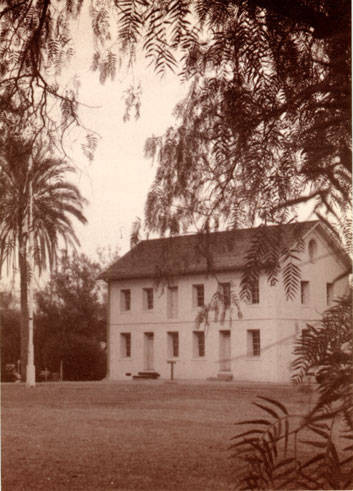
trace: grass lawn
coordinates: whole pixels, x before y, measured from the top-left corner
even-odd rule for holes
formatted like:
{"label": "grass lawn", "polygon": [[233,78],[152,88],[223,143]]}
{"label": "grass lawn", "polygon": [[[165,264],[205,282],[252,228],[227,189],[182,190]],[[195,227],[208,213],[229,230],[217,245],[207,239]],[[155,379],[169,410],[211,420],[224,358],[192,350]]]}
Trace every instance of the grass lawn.
{"label": "grass lawn", "polygon": [[290,411],[303,413],[308,407],[310,394],[299,392],[297,388],[271,385],[239,385],[227,382],[173,383],[162,381],[125,382],[69,383],[43,383],[30,390],[21,384],[2,384],[2,490],[57,489],[134,489],[157,490],[165,489],[206,490],[234,490],[235,472],[228,448],[231,436],[237,432],[234,421],[259,415],[262,411],[251,405],[257,395],[275,398],[287,404]]}

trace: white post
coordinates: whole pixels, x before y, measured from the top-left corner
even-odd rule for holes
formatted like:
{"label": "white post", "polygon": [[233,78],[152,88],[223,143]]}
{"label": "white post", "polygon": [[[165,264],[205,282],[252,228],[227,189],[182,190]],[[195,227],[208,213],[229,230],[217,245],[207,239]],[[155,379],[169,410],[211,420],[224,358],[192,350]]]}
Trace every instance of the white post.
{"label": "white post", "polygon": [[35,375],[34,356],[33,333],[33,285],[34,263],[34,258],[33,221],[33,200],[32,177],[32,157],[30,157],[29,166],[29,195],[28,218],[28,242],[29,246],[28,249],[27,264],[28,286],[28,339],[27,356],[26,379],[26,387],[35,387]]}
{"label": "white post", "polygon": [[108,380],[111,378],[112,363],[111,359],[112,355],[111,325],[110,326],[111,320],[111,295],[112,291],[111,284],[108,280],[107,287],[107,315],[106,319],[107,324],[106,329],[106,372],[105,379]]}

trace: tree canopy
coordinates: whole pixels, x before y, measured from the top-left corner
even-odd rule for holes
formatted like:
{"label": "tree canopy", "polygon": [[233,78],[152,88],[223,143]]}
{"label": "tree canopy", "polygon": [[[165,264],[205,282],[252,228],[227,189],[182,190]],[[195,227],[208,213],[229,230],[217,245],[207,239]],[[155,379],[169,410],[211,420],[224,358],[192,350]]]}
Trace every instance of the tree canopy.
{"label": "tree canopy", "polygon": [[327,212],[339,223],[350,207],[351,172],[350,57],[350,19],[348,2],[297,2],[256,1],[252,2],[208,2],[209,9],[199,6],[200,20],[207,24],[211,37],[203,43],[196,44],[185,60],[185,74],[194,80],[188,95],[175,109],[179,124],[169,128],[163,136],[150,138],[146,145],[146,154],[158,160],[157,174],[146,204],[147,225],[150,229],[164,232],[179,233],[181,223],[186,228],[191,224],[225,226],[253,225],[256,219],[266,223],[287,221],[293,205],[312,200],[312,210],[322,217]]}
{"label": "tree canopy", "polygon": [[[9,137],[0,153],[0,272],[6,265],[14,267],[14,272],[18,269],[20,274],[21,306],[22,319],[21,326],[21,367],[23,375],[26,365],[28,332],[27,328],[28,306],[28,280],[33,272],[28,260],[32,257],[34,266],[41,272],[47,266],[51,267],[55,264],[59,248],[73,244],[78,244],[78,240],[75,234],[72,221],[73,217],[82,223],[87,222],[82,210],[85,201],[77,187],[67,180],[67,173],[75,170],[60,159],[55,159],[48,156],[44,149],[27,142],[22,139]],[[34,226],[32,231],[33,247],[29,242],[30,226]],[[32,225],[29,218],[30,208],[32,209]]]}
{"label": "tree canopy", "polygon": [[[234,110],[242,121],[241,140],[262,123],[269,123],[283,115],[295,113],[295,108],[300,107],[303,114],[301,123],[306,121],[306,111],[316,117],[308,123],[319,133],[325,131],[325,147],[321,149],[324,154],[330,153],[329,144],[342,147],[345,134],[341,134],[340,143],[334,141],[334,134],[326,141],[335,119],[343,129],[350,118],[349,92],[350,4],[347,0],[192,0],[121,0],[91,1],[88,14],[82,0],[34,0],[17,2],[2,0],[0,4],[0,51],[1,55],[0,76],[1,118],[9,127],[20,116],[25,125],[31,120],[38,132],[45,129],[52,135],[79,122],[77,86],[63,86],[59,75],[77,48],[74,42],[75,22],[87,14],[94,39],[91,68],[98,71],[102,82],[115,75],[117,68],[122,63],[133,65],[139,50],[143,51],[157,73],[162,74],[167,70],[179,70],[183,78],[202,76],[213,71],[212,86],[205,80],[204,91],[215,90],[215,97],[229,87],[225,94],[232,124],[228,130],[239,130],[240,123],[235,123]],[[60,103],[61,117],[56,119],[48,109],[54,97]],[[349,155],[341,151],[340,156],[343,166],[349,166]],[[306,124],[300,126],[303,134],[308,128]],[[324,108],[331,117],[325,121]]]}
{"label": "tree canopy", "polygon": [[75,234],[72,221],[72,217],[83,223],[87,223],[82,211],[85,201],[77,187],[67,180],[68,173],[76,171],[60,159],[51,158],[44,148],[35,148],[31,157],[31,146],[22,139],[14,138],[9,138],[0,153],[0,269],[11,256],[16,264],[16,252],[22,254],[21,248],[26,246],[28,235],[28,216],[30,193],[30,184],[33,192],[33,222],[34,262],[40,271],[47,266],[52,266],[55,262],[60,240],[64,240],[62,245],[77,244],[78,240]]}
{"label": "tree canopy", "polygon": [[[298,337],[295,348],[295,354],[293,380],[299,384],[316,373],[317,389],[317,396],[301,416],[291,413],[290,408],[280,401],[260,396],[254,404],[261,412],[257,418],[237,422],[238,433],[231,439],[232,458],[238,463],[237,489],[351,489],[353,481],[352,461],[353,457],[353,426],[352,381],[353,370],[352,361],[352,296],[350,292],[324,313],[320,327],[308,325],[305,333]],[[312,391],[314,387],[307,380],[301,390]]]}
{"label": "tree canopy", "polygon": [[20,358],[20,328],[21,316],[19,311],[14,309],[0,309],[0,335],[1,371],[1,381],[14,381],[13,370],[9,371],[6,369],[9,364],[13,366],[14,369],[18,370],[17,362]]}
{"label": "tree canopy", "polygon": [[[92,1],[86,13],[82,0],[54,1],[44,0],[15,2],[4,0],[0,13],[0,44],[2,59],[0,70],[0,91],[2,130],[32,126],[35,135],[45,129],[50,137],[55,138],[73,124],[79,124],[77,87],[64,87],[60,82],[60,73],[74,53],[74,26],[78,19],[88,14],[94,39],[91,69],[98,72],[102,82],[115,75],[118,66],[124,63],[133,67],[138,52],[143,52],[157,73],[162,75],[168,70],[179,70],[181,79],[192,82],[189,94],[175,109],[180,122],[161,137],[152,137],[146,145],[146,155],[157,157],[157,175],[146,205],[146,222],[149,230],[174,233],[196,221],[205,226],[251,224],[258,219],[265,222],[287,221],[293,204],[313,200],[312,208],[323,217],[327,211],[338,221],[347,214],[351,183],[351,113],[350,94],[351,80],[350,63],[351,31],[350,2],[346,0],[158,0],[122,0]],[[48,107],[54,99],[60,104],[61,116],[56,119]],[[138,105],[138,100],[131,91],[127,101],[129,107]],[[88,153],[94,146],[94,139],[88,138]]]}
{"label": "tree canopy", "polygon": [[58,266],[53,273],[50,280],[45,287],[37,293],[36,337],[37,367],[42,369],[46,368],[52,372],[59,372],[60,362],[63,361],[64,379],[71,380],[98,379],[105,377],[105,354],[99,343],[106,341],[106,315],[105,296],[97,282],[97,277],[102,267],[84,255],[75,252],[71,255],[65,254],[60,258]]}

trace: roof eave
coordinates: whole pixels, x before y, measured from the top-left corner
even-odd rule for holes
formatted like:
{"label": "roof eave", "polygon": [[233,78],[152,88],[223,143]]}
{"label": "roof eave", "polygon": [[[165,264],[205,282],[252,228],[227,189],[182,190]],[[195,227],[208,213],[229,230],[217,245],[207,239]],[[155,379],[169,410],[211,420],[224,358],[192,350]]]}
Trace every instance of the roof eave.
{"label": "roof eave", "polygon": [[[174,272],[169,275],[171,276],[188,276],[207,275],[226,272],[241,271],[244,269],[244,266],[239,266],[237,267],[228,267],[216,268],[211,271],[210,270],[190,271]],[[142,275],[115,275],[106,275],[103,279],[108,282],[113,281],[139,280],[148,279],[154,279],[163,277],[163,275],[154,274],[152,275],[148,274]]]}
{"label": "roof eave", "polygon": [[[329,244],[336,252],[339,257],[343,263],[348,269],[352,269],[352,263],[351,259],[344,249],[343,248],[336,237],[334,237],[333,232],[329,233],[329,229],[328,231],[320,222],[314,228],[318,228],[319,232],[324,236],[326,240]],[[313,231],[313,229],[310,229],[310,231]]]}

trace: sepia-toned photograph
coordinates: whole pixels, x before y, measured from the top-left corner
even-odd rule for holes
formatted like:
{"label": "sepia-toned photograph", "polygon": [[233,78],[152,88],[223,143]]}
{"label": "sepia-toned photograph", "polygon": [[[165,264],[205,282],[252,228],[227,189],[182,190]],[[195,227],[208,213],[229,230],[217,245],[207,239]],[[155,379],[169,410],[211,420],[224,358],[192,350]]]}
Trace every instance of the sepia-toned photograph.
{"label": "sepia-toned photograph", "polygon": [[1,490],[6,491],[132,490],[163,491],[352,490],[353,486],[352,161],[351,3],[347,0],[0,0],[0,337],[1,389]]}

